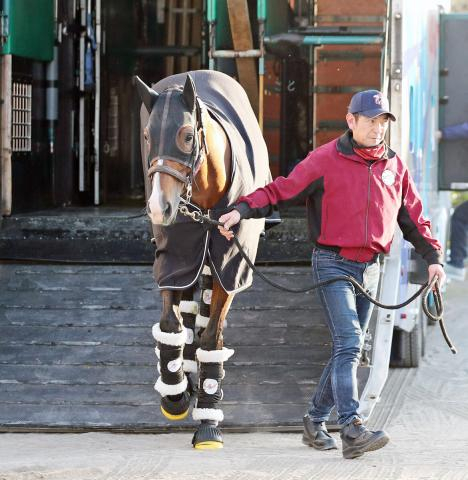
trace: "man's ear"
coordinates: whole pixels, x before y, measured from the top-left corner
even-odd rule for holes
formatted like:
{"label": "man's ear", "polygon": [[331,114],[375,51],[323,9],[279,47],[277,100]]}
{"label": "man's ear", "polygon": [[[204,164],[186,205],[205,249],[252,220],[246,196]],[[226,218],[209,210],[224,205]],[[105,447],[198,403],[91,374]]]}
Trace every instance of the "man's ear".
{"label": "man's ear", "polygon": [[345,118],[349,129],[352,130],[355,128],[357,120],[356,120],[355,116],[351,113],[347,113]]}
{"label": "man's ear", "polygon": [[149,87],[136,75],[134,78],[139,95],[148,112],[151,113],[153,107],[159,96],[159,94]]}

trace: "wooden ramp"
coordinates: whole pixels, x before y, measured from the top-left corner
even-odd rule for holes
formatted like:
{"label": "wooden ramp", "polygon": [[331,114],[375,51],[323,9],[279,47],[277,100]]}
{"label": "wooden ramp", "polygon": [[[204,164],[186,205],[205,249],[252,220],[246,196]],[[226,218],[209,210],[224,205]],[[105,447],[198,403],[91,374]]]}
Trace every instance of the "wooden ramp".
{"label": "wooden ramp", "polygon": [[[157,374],[151,326],[160,319],[160,295],[153,287],[151,266],[42,265],[9,263],[0,266],[0,331],[0,430],[5,431],[24,431],[43,430],[62,431],[104,429],[130,431],[158,431],[170,428],[192,428],[191,418],[179,423],[168,423],[160,413],[158,395],[153,389]],[[225,365],[224,400],[225,426],[239,429],[270,428],[299,425],[329,352],[329,338],[315,294],[294,295],[278,292],[256,278],[253,287],[235,298],[225,331],[225,344],[235,349],[235,354]],[[307,285],[311,280],[308,267],[261,267],[274,280],[293,286]]]}

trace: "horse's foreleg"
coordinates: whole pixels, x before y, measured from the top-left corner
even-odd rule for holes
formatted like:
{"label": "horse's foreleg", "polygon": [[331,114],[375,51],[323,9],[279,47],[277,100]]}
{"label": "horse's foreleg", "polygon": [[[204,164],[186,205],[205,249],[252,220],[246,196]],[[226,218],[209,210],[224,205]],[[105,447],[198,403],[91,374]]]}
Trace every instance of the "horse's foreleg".
{"label": "horse's foreleg", "polygon": [[210,309],[213,287],[213,280],[210,267],[207,265],[205,265],[201,276],[199,282],[201,292],[200,296],[199,307],[198,313],[196,317],[196,326],[198,329],[198,334],[200,338],[202,335],[210,320]]}
{"label": "horse's foreleg", "polygon": [[194,447],[199,449],[222,448],[223,444],[221,432],[217,424],[223,420],[223,411],[217,407],[222,398],[223,394],[221,387],[221,382],[224,377],[223,364],[235,351],[223,347],[223,337],[222,333],[223,325],[234,295],[228,295],[218,282],[214,281],[212,294],[210,300],[210,319],[200,339],[200,347],[197,351],[197,359],[199,363],[199,371],[198,396],[196,405],[193,411],[193,420],[200,420],[201,424],[195,433],[192,443]]}
{"label": "horse's foreleg", "polygon": [[193,286],[188,289],[183,291],[181,300],[179,306],[179,310],[183,320],[183,324],[186,330],[186,341],[183,352],[183,367],[184,371],[188,376],[190,383],[190,378],[189,374],[197,374],[196,351],[199,345],[198,338],[195,334],[196,322],[197,315],[199,311],[199,303],[193,300],[194,288]]}
{"label": "horse's foreleg", "polygon": [[161,395],[161,410],[165,417],[172,420],[180,420],[187,416],[189,408],[190,396],[187,390],[188,382],[183,370],[183,350],[186,340],[186,331],[182,324],[182,318],[179,311],[179,305],[182,293],[177,291],[163,290],[162,294],[163,304],[160,322],[153,326],[153,335],[157,342],[156,353],[159,359],[158,367],[160,375],[154,387]]}

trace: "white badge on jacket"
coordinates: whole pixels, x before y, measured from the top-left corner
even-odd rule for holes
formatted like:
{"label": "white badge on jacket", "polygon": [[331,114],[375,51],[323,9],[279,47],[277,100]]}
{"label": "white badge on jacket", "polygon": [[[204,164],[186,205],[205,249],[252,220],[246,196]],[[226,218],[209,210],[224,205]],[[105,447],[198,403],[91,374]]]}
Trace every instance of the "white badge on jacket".
{"label": "white badge on jacket", "polygon": [[387,169],[383,171],[382,176],[382,180],[384,183],[385,184],[389,186],[393,185],[395,182],[395,173],[390,170],[387,170]]}

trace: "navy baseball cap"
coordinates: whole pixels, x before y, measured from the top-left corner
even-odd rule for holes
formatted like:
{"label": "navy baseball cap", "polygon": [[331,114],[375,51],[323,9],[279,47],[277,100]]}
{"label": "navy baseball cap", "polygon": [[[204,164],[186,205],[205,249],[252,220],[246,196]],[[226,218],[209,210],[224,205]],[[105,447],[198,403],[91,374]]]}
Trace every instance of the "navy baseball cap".
{"label": "navy baseball cap", "polygon": [[355,94],[352,98],[348,108],[348,112],[354,114],[361,114],[370,118],[374,118],[382,114],[388,114],[391,120],[395,122],[396,118],[389,110],[389,101],[380,91],[374,90],[365,90]]}

